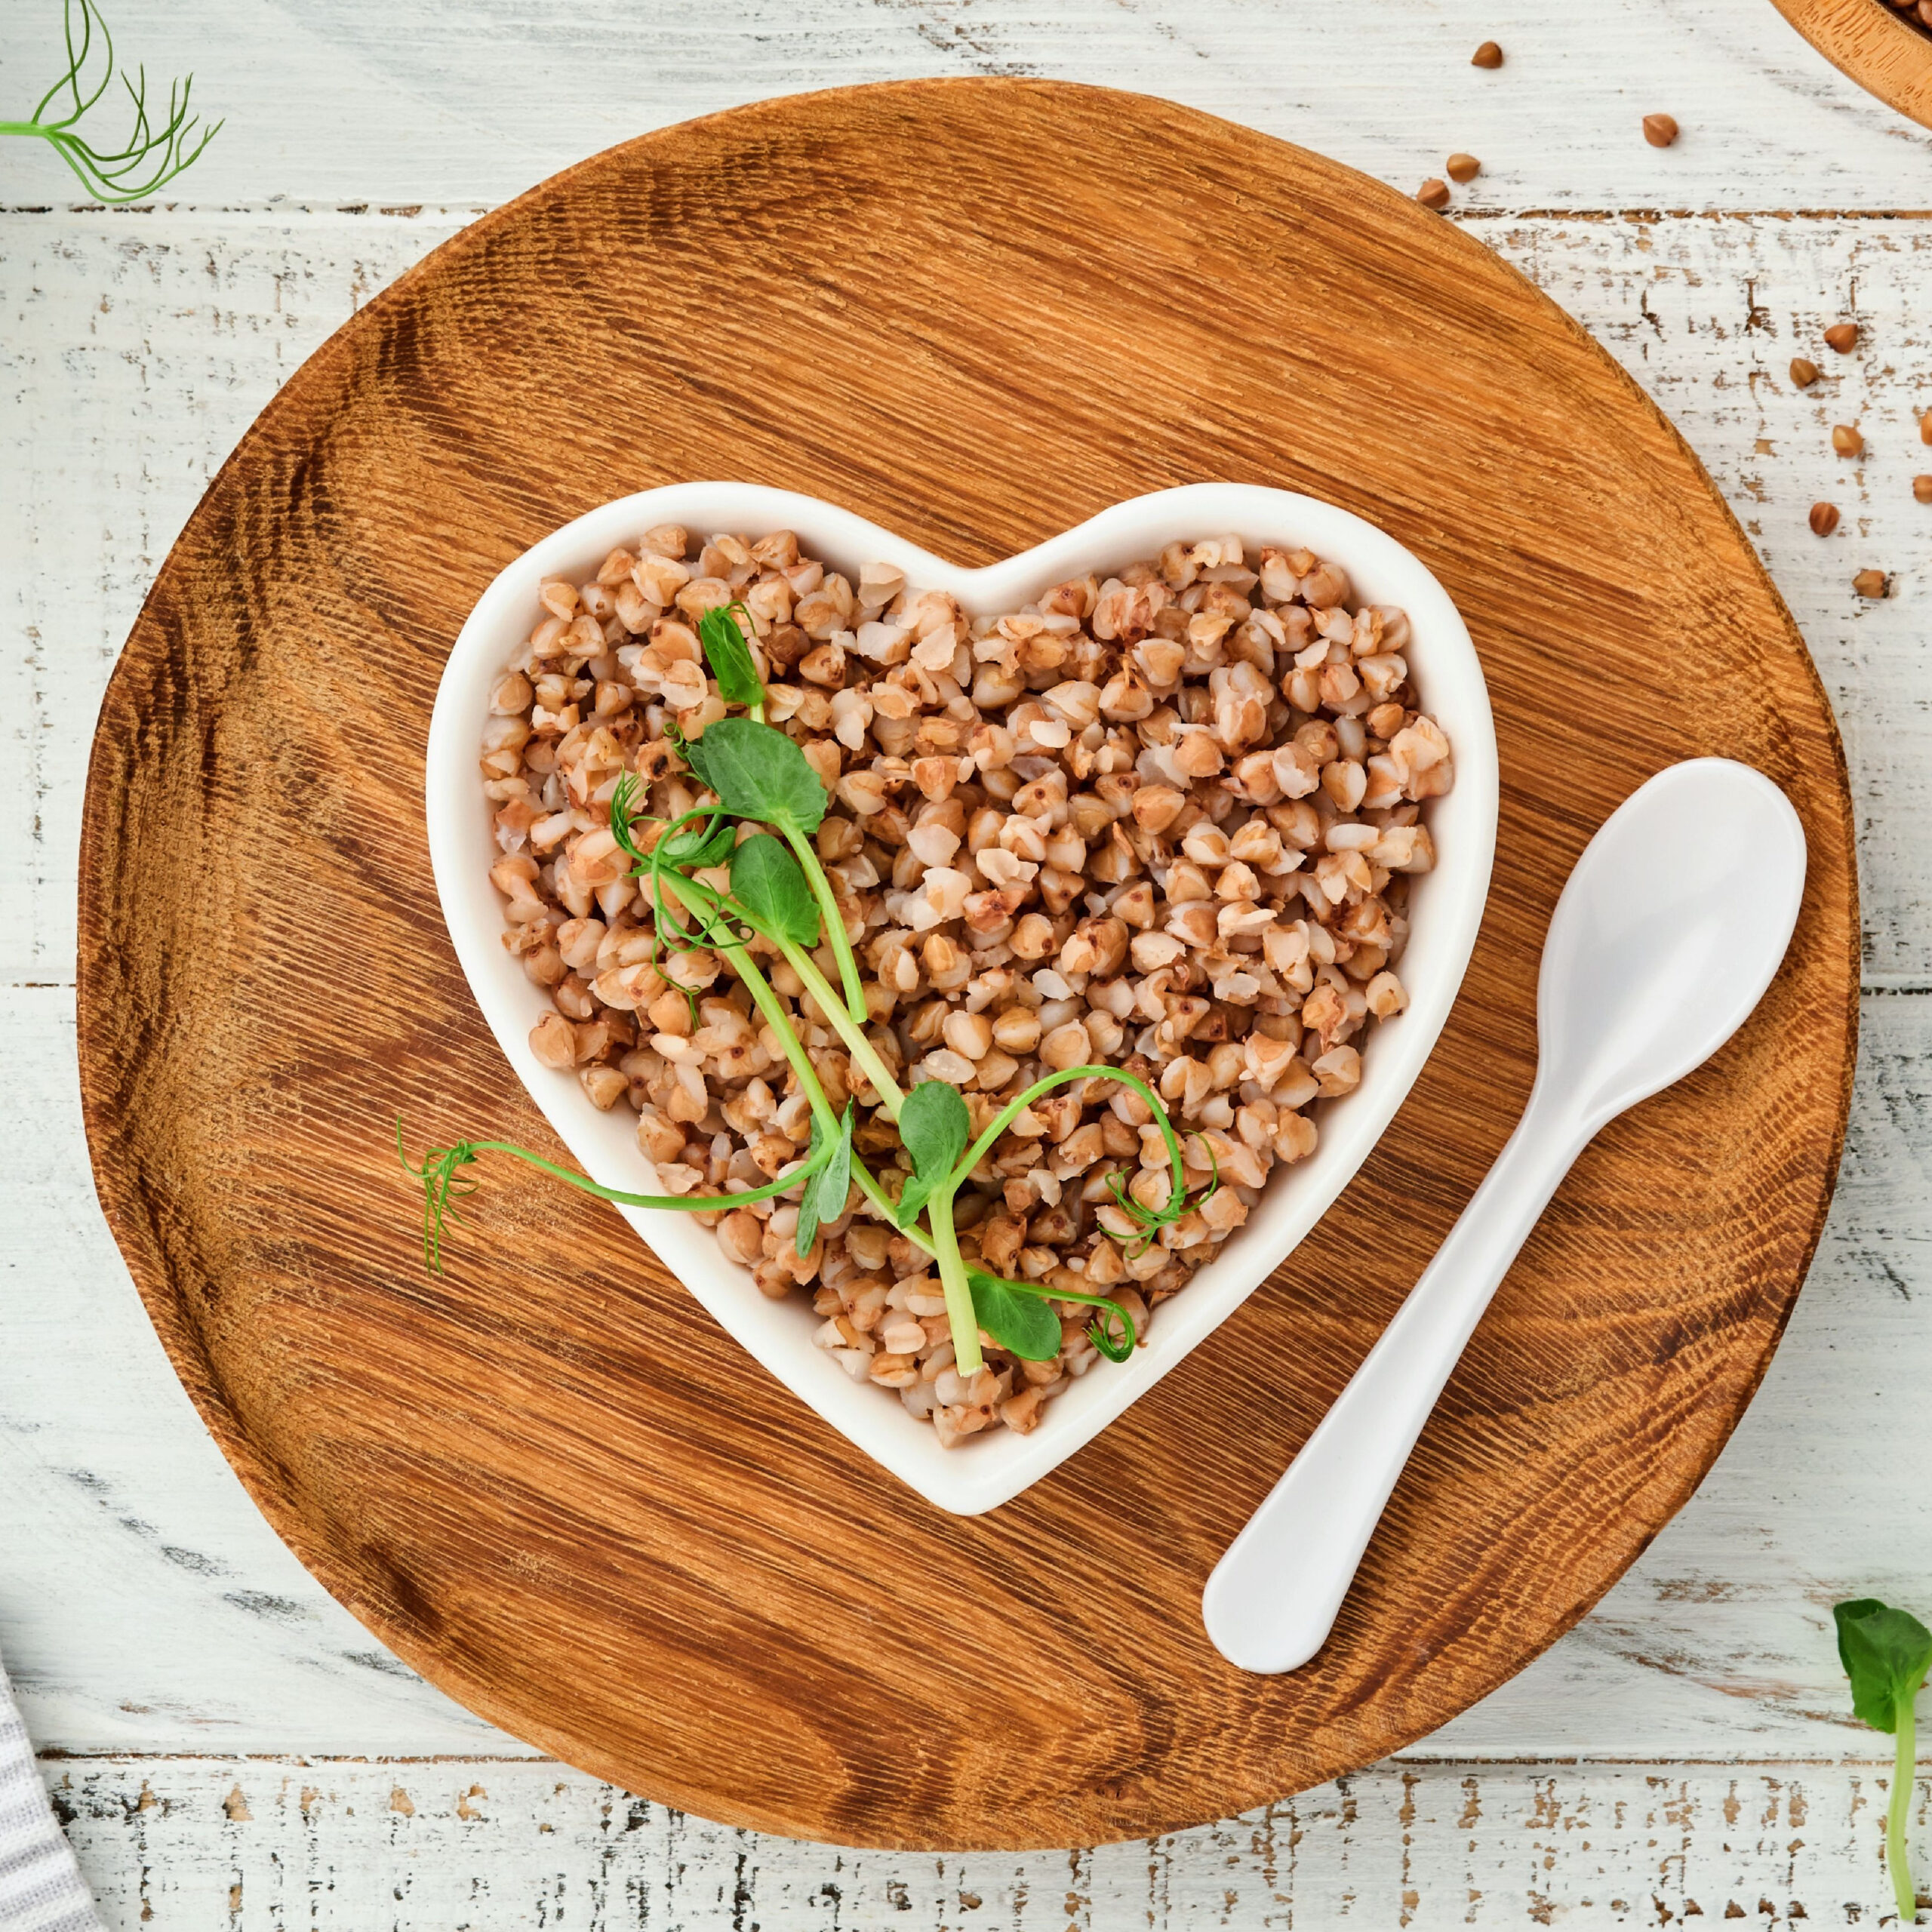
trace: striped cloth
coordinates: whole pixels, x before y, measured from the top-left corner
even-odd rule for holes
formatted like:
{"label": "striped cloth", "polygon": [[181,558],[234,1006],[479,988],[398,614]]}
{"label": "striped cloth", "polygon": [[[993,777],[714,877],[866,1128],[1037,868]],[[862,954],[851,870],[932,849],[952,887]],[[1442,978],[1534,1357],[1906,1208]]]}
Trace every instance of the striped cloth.
{"label": "striped cloth", "polygon": [[87,1886],[49,1807],[26,1731],[14,1702],[4,1669],[0,1669],[0,1932],[103,1932]]}

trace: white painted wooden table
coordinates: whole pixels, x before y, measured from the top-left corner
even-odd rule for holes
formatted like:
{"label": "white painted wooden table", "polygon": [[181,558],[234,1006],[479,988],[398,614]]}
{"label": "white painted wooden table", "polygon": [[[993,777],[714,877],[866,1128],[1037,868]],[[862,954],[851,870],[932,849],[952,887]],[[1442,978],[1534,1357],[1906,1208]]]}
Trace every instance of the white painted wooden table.
{"label": "white painted wooden table", "polygon": [[[1635,0],[1583,10],[1518,0],[106,0],[124,50],[162,72],[188,66],[229,127],[168,205],[135,213],[77,208],[66,171],[25,142],[0,146],[0,1647],[109,1923],[124,1927],[906,1927],[1671,1924],[1685,1917],[1873,1924],[1890,1910],[1877,1852],[1888,1774],[1879,1740],[1849,1721],[1828,1606],[1869,1591],[1932,1611],[1932,509],[1912,500],[1910,477],[1932,464],[1913,417],[1932,402],[1932,140],[1839,78],[1761,0]],[[1861,1071],[1838,1199],[1809,1284],[1762,1392],[1700,1493],[1601,1607],[1521,1677],[1397,1761],[1255,1814],[1151,1844],[1012,1857],[894,1857],[758,1838],[663,1811],[539,1759],[417,1681],[313,1584],[257,1515],[172,1379],[95,1206],[78,1121],[71,1041],[75,825],[98,694],[147,584],[211,474],[275,386],[359,303],[472,217],[585,154],[639,131],[768,94],[914,74],[1041,73],[1161,92],[1318,148],[1410,190],[1457,148],[1485,163],[1454,215],[1576,314],[1672,415],[1744,521],[1807,636],[1843,725],[1860,817],[1866,965]],[[0,115],[24,112],[45,84],[59,0],[9,0],[0,13]],[[1823,325],[1854,314],[1869,346],[1843,359],[1818,345]],[[1637,122],[1660,109],[1683,124],[1675,148],[1647,147]],[[1890,599],[1862,603],[1850,582],[1866,566],[1894,574]],[[1863,425],[1865,459],[1829,454],[1835,420]],[[1932,1793],[1921,1780],[1915,1835],[1932,1872]],[[1801,351],[1826,370],[1802,395],[1784,372]],[[1819,497],[1844,513],[1826,541],[1804,519]],[[1500,73],[1467,65],[1485,37],[1508,51]]]}

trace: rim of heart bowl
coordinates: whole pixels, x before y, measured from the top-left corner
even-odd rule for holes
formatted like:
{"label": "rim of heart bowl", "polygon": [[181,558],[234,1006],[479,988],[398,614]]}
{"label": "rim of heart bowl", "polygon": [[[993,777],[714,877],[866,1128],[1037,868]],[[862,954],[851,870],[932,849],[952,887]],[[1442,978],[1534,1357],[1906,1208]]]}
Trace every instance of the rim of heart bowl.
{"label": "rim of heart bowl", "polygon": [[640,1161],[628,1110],[599,1112],[573,1075],[540,1064],[528,1038],[549,1000],[502,946],[502,901],[487,875],[498,854],[476,764],[492,681],[529,635],[540,580],[555,574],[582,577],[651,525],[672,521],[706,531],[793,530],[807,551],[854,576],[865,561],[893,563],[917,586],[951,591],[971,614],[1014,608],[1069,575],[1121,568],[1177,539],[1236,532],[1249,544],[1303,545],[1345,569],[1357,598],[1401,607],[1411,619],[1411,673],[1426,709],[1443,725],[1457,759],[1454,788],[1429,808],[1438,864],[1412,887],[1410,938],[1398,964],[1411,1006],[1372,1029],[1364,1045],[1361,1084],[1346,1097],[1319,1103],[1320,1144],[1309,1159],[1272,1174],[1250,1219],[1159,1312],[1148,1340],[1124,1365],[1102,1361],[1054,1399],[1031,1435],[989,1430],[948,1451],[888,1392],[855,1381],[811,1339],[819,1322],[802,1294],[772,1302],[689,1217],[666,1211],[619,1208],[660,1260],[747,1352],[832,1426],[940,1509],[971,1515],[1011,1500],[1078,1450],[1215,1330],[1298,1245],[1359,1168],[1409,1091],[1439,1035],[1464,975],[1487,901],[1497,817],[1498,774],[1493,719],[1481,668],[1466,625],[1438,580],[1403,545],[1366,520],[1316,498],[1259,486],[1199,483],[1127,500],[1023,553],[983,568],[961,568],[850,512],[812,497],[761,485],[711,481],[666,485],[606,503],[563,526],[506,566],[485,591],[455,640],[430,719],[426,776],[426,824],[435,884],[451,939],[478,1004],[512,1068],[576,1160],[603,1185],[638,1189]]}

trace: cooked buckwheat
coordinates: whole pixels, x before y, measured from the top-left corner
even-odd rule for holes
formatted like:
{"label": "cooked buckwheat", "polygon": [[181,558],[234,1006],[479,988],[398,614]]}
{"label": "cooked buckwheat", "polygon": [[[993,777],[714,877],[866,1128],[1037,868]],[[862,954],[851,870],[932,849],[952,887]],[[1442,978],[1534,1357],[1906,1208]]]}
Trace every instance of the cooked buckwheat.
{"label": "cooked buckwheat", "polygon": [[[739,1191],[761,1185],[806,1152],[810,1109],[746,995],[710,952],[654,951],[650,915],[608,821],[618,779],[635,773],[658,819],[688,811],[700,790],[666,732],[695,739],[727,711],[706,670],[696,626],[704,611],[738,601],[749,612],[771,720],[798,741],[832,796],[816,840],[864,969],[873,1043],[903,1084],[940,1078],[963,1091],[976,1128],[1045,1070],[1100,1062],[1131,1069],[1156,1087],[1183,1137],[1188,1190],[1220,1187],[1145,1246],[1109,1184],[1158,1209],[1171,1186],[1164,1148],[1144,1103],[1119,1083],[1091,1079],[1056,1091],[1021,1113],[956,1201],[964,1245],[992,1272],[1113,1297],[1140,1328],[1246,1218],[1273,1168],[1314,1152],[1318,1105],[1357,1086],[1364,1029],[1401,1011],[1408,880],[1434,863],[1423,808],[1453,784],[1451,747],[1415,696],[1404,613],[1357,600],[1342,570],[1294,546],[1250,547],[1233,535],[1171,543],[1155,558],[1055,585],[1020,611],[979,619],[882,564],[843,575],[802,552],[793,534],[700,535],[663,525],[610,555],[588,581],[546,580],[528,641],[493,688],[481,773],[494,810],[507,947],[552,1001],[531,1038],[545,1066],[574,1072],[595,1106],[635,1110],[639,1150],[666,1194]],[[854,1190],[803,1259],[793,1251],[798,1208],[784,1198],[703,1218],[767,1296],[811,1297],[819,1345],[955,1441],[995,1425],[1030,1432],[1048,1399],[1099,1361],[1081,1307],[1064,1303],[1059,1357],[1027,1362],[992,1346],[977,1375],[955,1373],[941,1287],[926,1257]],[[904,1162],[897,1132],[774,948],[753,943],[837,1107],[857,1100],[857,1150],[878,1172]]]}

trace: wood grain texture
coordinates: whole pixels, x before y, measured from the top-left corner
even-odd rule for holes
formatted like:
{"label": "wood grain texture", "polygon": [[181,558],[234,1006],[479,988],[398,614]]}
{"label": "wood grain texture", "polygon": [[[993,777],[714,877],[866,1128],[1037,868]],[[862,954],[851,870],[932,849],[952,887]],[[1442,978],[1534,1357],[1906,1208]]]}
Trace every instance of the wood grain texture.
{"label": "wood grain texture", "polygon": [[[1322,1932],[1356,1924],[1381,1932],[1561,1926],[1568,1932],[1703,1924],[1854,1926],[1893,1921],[1881,1852],[1890,1766],[1828,1761],[1767,1765],[1389,1764],[1206,1827],[1097,1849],[937,1856],[780,1844],[666,1810],[553,1766],[479,1759],[386,1761],[208,1757],[53,1759],[42,1770],[110,1932],[195,1932],[300,1925],[309,1932],[1035,1932],[1044,1924],[1067,1932]],[[1921,1779],[1912,1807],[1915,1837],[1923,1834],[1932,1795]]]}
{"label": "wood grain texture", "polygon": [[1881,0],[1772,0],[1785,17],[1839,69],[1886,103],[1924,126],[1932,128],[1932,38]]}
{"label": "wood grain texture", "polygon": [[[227,120],[223,134],[167,200],[233,215],[269,204],[482,208],[619,141],[703,114],[780,94],[899,78],[1008,75],[1097,82],[1150,93],[1310,147],[1411,193],[1457,149],[1481,157],[1484,172],[1454,198],[1458,211],[1924,208],[1930,138],[1844,77],[1761,0],[1619,0],[1616,6],[1554,8],[1544,0],[1376,0],[1375,5],[1309,5],[1306,0],[118,0],[111,23],[125,57],[196,75],[195,97]],[[0,72],[26,108],[59,70],[60,8],[23,0],[0,9]],[[71,205],[79,186],[40,143],[0,141],[0,205]],[[1641,117],[1668,110],[1683,132],[1667,151],[1644,143]],[[1487,37],[1506,50],[1501,70],[1474,69],[1469,55]]]}
{"label": "wood grain texture", "polygon": [[[1831,715],[1789,619],[1695,458],[1583,332],[1479,245],[1344,169],[1181,110],[1094,91],[1015,82],[916,85],[790,100],[691,125],[602,155],[466,232],[374,303],[289,383],[224,469],[162,574],[107,694],[88,795],[80,941],[82,1091],[103,1204],[179,1372],[270,1518],[339,1597],[436,1682],[497,1722],[626,1787],[720,1819],[851,1843],[1014,1845],[1123,1837],[1235,1811],[1383,1755],[1487,1691],[1582,1613],[1694,1487],[1763,1372],[1823,1220],[1852,1069],[1857,924],[1848,804]],[[1465,995],[1429,1072],[1344,1201],[1257,1300],[1104,1437],[1034,1492],[985,1520],[941,1519],[877,1475],[743,1361],[611,1219],[509,1188],[481,1200],[453,1279],[423,1281],[382,1128],[398,1106],[437,1137],[490,1122],[541,1138],[466,996],[433,913],[417,813],[426,697],[461,614],[493,571],[544,529],[623,491],[721,466],[740,473],[832,497],[967,561],[996,557],[1136,491],[1222,475],[1321,494],[1389,527],[1441,575],[1470,622],[1497,695],[1505,777],[1497,891]],[[1424,1439],[1324,1659],[1286,1682],[1238,1678],[1205,1644],[1195,1603],[1211,1560],[1365,1350],[1505,1137],[1528,1087],[1534,953],[1558,883],[1595,823],[1651,770],[1711,749],[1749,758],[1792,795],[1814,856],[1799,937],[1764,1011],[1712,1066],[1603,1137],[1527,1247]]]}

